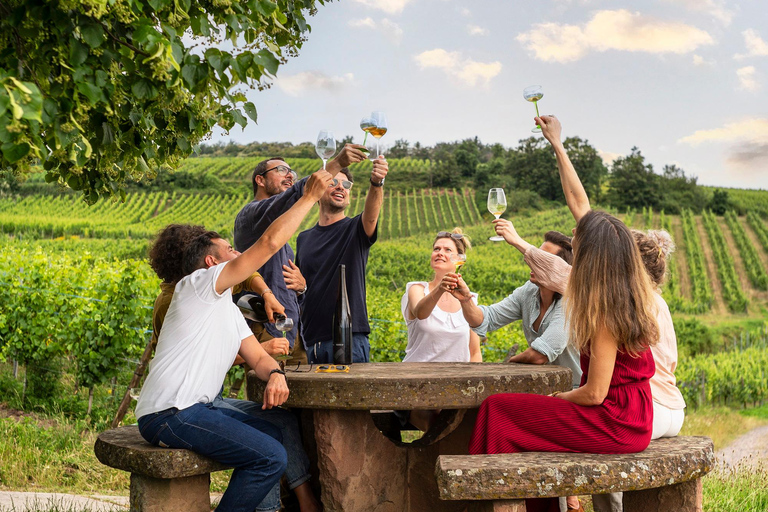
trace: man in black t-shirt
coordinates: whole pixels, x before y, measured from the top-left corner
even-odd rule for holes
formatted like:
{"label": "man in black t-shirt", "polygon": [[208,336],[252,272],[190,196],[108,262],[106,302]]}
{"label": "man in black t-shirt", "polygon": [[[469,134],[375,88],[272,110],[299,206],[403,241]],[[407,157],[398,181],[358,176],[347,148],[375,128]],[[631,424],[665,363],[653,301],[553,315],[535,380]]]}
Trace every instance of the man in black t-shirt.
{"label": "man in black t-shirt", "polygon": [[345,211],[349,205],[353,178],[348,169],[342,169],[331,186],[319,201],[320,212],[319,221],[314,227],[299,234],[297,241],[296,263],[301,269],[307,283],[307,291],[302,305],[301,318],[302,336],[310,363],[333,363],[333,328],[332,321],[338,290],[338,270],[340,263],[346,266],[346,281],[352,319],[353,343],[353,362],[368,362],[370,350],[368,336],[370,332],[366,303],[365,271],[370,248],[376,240],[378,219],[383,200],[383,185],[389,167],[383,156],[379,156],[374,162],[363,213],[352,218],[347,217]]}

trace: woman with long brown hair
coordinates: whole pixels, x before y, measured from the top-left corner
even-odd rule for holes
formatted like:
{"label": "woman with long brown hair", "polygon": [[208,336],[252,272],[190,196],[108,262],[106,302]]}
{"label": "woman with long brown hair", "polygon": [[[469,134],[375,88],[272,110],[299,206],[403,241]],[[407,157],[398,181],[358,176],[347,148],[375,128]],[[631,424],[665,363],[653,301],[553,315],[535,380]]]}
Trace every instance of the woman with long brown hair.
{"label": "woman with long brown hair", "polygon": [[583,372],[581,388],[548,396],[525,394],[498,394],[487,398],[481,406],[469,448],[471,454],[535,451],[606,453],[634,453],[646,449],[651,438],[653,408],[649,380],[656,370],[650,348],[659,338],[653,287],[631,233],[621,221],[604,212],[590,211],[578,221],[573,240],[574,262],[564,299],[572,341],[579,347]]}

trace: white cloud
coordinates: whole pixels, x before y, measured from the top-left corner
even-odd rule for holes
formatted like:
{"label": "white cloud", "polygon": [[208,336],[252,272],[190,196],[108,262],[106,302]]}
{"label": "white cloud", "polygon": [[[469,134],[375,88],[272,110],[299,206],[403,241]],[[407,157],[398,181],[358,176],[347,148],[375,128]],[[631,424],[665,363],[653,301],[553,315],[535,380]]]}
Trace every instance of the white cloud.
{"label": "white cloud", "polygon": [[467,32],[471,35],[475,36],[476,35],[485,36],[483,35],[488,35],[489,31],[486,29],[477,25],[469,24],[467,27]]}
{"label": "white cloud", "polygon": [[362,28],[372,30],[376,30],[383,34],[388,39],[398,45],[402,39],[403,31],[398,24],[386,18],[376,21],[369,17],[362,19],[348,21],[348,25],[355,28]]}
{"label": "white cloud", "polygon": [[607,152],[608,151],[597,150],[598,154],[601,158],[606,166],[609,166],[618,158],[625,156],[619,153]]}
{"label": "white cloud", "polygon": [[654,53],[671,53],[682,54],[691,52],[701,46],[715,43],[713,39],[706,31],[682,23],[665,21],[626,10],[605,11],[597,11],[592,19],[582,26],[553,23],[535,24],[530,31],[518,35],[516,39],[528,49],[537,59],[545,61],[566,62],[578,60],[591,51],[617,50],[622,51]]}
{"label": "white cloud", "polygon": [[348,21],[348,26],[358,28],[360,27],[375,28],[376,26],[374,21],[371,17],[367,17],[362,19],[356,19]]}
{"label": "white cloud", "polygon": [[768,118],[749,118],[738,121],[729,123],[719,128],[704,130],[699,130],[688,136],[681,138],[676,142],[688,144],[694,147],[706,142],[715,142],[744,141],[761,144],[768,144]]}
{"label": "white cloud", "polygon": [[465,8],[461,8],[460,11],[459,11],[462,16],[467,17],[471,16],[471,12],[469,9]]}
{"label": "white cloud", "polygon": [[291,96],[300,96],[305,92],[309,90],[321,90],[329,92],[338,92],[354,82],[354,75],[351,73],[347,73],[341,76],[330,76],[318,71],[308,71],[290,75],[280,75],[275,82],[277,86],[287,94]]}
{"label": "white cloud", "polygon": [[436,68],[441,69],[450,76],[455,78],[469,86],[482,85],[487,85],[493,78],[499,74],[502,68],[502,64],[497,61],[485,63],[472,60],[473,59],[464,58],[460,52],[449,52],[440,48],[423,52],[415,56],[414,59],[422,69],[431,68]]}
{"label": "white cloud", "polygon": [[760,89],[760,85],[756,79],[755,74],[755,66],[747,66],[737,70],[736,73],[739,80],[739,88],[750,91],[755,92]]}
{"label": "white cloud", "polygon": [[717,63],[713,60],[707,60],[703,57],[697,54],[693,54],[693,61],[694,65],[699,66],[713,66]]}
{"label": "white cloud", "polygon": [[754,29],[748,29],[742,32],[747,50],[747,54],[735,54],[733,58],[742,59],[747,57],[764,56],[768,56],[768,43],[766,43]]}
{"label": "white cloud", "polygon": [[688,9],[693,11],[704,12],[716,19],[720,21],[725,25],[730,25],[734,15],[734,11],[730,10],[725,7],[726,2],[723,0],[671,0],[671,1],[682,4]]}
{"label": "white cloud", "polygon": [[402,12],[404,8],[411,0],[352,0],[356,2],[375,9],[381,10],[390,14],[398,14]]}

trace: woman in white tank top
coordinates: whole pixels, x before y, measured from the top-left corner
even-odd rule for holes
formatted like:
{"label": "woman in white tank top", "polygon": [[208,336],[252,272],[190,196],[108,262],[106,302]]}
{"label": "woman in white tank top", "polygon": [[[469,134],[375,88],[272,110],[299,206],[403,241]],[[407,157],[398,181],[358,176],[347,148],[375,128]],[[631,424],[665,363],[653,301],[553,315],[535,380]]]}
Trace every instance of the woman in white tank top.
{"label": "woman in white tank top", "polygon": [[[465,255],[470,243],[458,227],[451,232],[440,231],[433,243],[430,264],[435,273],[431,282],[408,282],[401,303],[401,310],[408,328],[408,341],[404,362],[482,362],[479,337],[470,328],[462,313],[460,301],[439,286],[445,275],[456,271],[455,262],[451,259],[457,254]],[[423,430],[427,430],[437,411],[412,411],[410,417],[411,423]],[[477,304],[477,294],[473,294],[473,299]]]}

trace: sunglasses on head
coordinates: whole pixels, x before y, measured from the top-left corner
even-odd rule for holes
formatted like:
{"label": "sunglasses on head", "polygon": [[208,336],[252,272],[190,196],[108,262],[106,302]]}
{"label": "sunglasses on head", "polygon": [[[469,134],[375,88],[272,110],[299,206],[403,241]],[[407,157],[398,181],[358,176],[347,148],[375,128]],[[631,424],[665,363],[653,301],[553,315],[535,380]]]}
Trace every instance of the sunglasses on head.
{"label": "sunglasses on head", "polygon": [[342,187],[347,190],[351,189],[353,182],[348,180],[344,180],[340,181],[338,179],[334,178],[331,182],[331,187],[336,187],[340,182],[342,186]]}
{"label": "sunglasses on head", "polygon": [[442,238],[449,237],[455,240],[462,240],[464,237],[464,235],[459,233],[452,233],[445,231],[441,231],[437,233],[437,238]]}
{"label": "sunglasses on head", "polygon": [[297,173],[289,167],[285,165],[279,165],[269,169],[267,169],[258,175],[262,176],[271,171],[277,171],[278,175],[284,177],[290,174],[295,181],[297,178]]}

